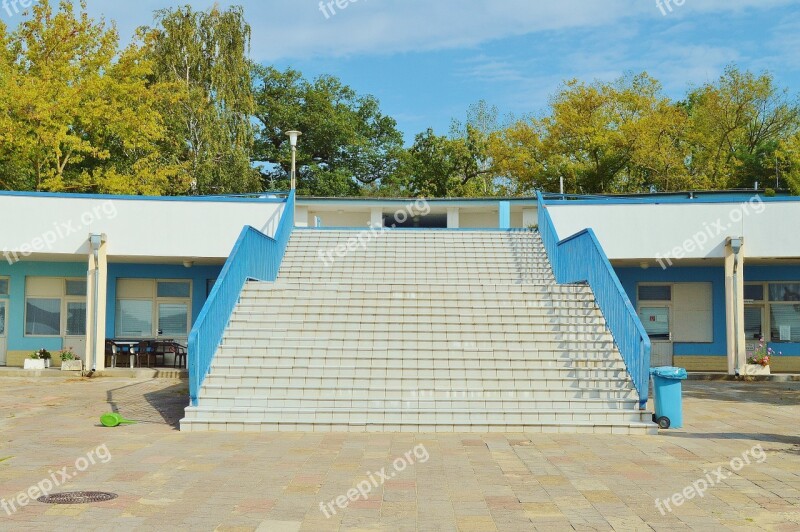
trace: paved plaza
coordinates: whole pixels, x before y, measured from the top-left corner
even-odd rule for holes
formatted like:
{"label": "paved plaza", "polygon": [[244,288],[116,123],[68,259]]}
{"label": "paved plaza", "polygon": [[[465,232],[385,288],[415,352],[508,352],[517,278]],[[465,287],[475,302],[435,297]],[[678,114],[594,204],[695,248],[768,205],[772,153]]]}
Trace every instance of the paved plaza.
{"label": "paved plaza", "polygon": [[[0,378],[0,530],[252,530],[269,531],[384,530],[457,531],[598,530],[800,530],[800,383],[685,382],[685,428],[650,436],[515,434],[180,433],[176,426],[187,403],[188,384],[179,380],[108,378]],[[105,491],[119,495],[112,501],[82,505],[53,505],[25,501],[30,488],[49,484],[59,486],[52,491]],[[140,423],[116,428],[101,428],[98,416],[112,409]]]}

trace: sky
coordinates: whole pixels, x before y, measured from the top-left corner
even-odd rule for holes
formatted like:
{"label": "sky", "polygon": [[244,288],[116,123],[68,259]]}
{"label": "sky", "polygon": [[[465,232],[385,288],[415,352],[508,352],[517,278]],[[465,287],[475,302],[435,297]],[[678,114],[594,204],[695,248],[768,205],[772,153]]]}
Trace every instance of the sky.
{"label": "sky", "polygon": [[[800,0],[510,0],[286,0],[240,0],[236,2],[218,1],[219,5],[242,4],[253,31],[251,58],[281,68],[293,67],[311,78],[321,74],[334,74],[361,94],[372,94],[380,100],[382,110],[396,119],[407,140],[431,126],[438,134],[448,133],[452,119],[464,120],[468,107],[481,99],[498,108],[501,116],[522,116],[546,112],[548,99],[566,79],[610,81],[626,74],[645,71],[661,81],[668,96],[680,99],[690,87],[716,80],[729,63],[755,72],[768,71],[792,94],[800,94]],[[152,24],[154,10],[190,3],[196,9],[208,9],[214,1],[124,0],[87,0],[90,14],[115,22],[124,41],[141,25]],[[10,27],[20,22],[23,14],[0,7],[0,16]]]}

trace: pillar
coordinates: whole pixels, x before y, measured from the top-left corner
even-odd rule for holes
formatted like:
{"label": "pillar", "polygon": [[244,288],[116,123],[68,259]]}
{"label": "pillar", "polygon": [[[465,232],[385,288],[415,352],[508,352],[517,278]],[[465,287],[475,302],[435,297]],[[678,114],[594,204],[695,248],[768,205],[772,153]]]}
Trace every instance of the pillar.
{"label": "pillar", "polygon": [[737,368],[741,373],[746,362],[746,340],[744,330],[744,243],[743,238],[741,248],[738,254],[738,266],[736,266],[737,258],[731,245],[732,239],[728,238],[725,248],[725,282],[726,304],[726,333],[729,375],[736,375]]}
{"label": "pillar", "polygon": [[499,205],[499,229],[510,229],[511,225],[510,212],[510,201],[501,201]]}
{"label": "pillar", "polygon": [[460,217],[460,212],[458,207],[447,207],[447,229],[460,229],[460,222],[459,215]]}
{"label": "pillar", "polygon": [[[90,235],[87,283],[87,331],[86,353],[84,359],[85,370],[89,370],[93,368],[99,371],[105,369],[105,347],[107,280],[107,240],[106,235]],[[92,242],[94,238],[97,249],[96,258]]]}
{"label": "pillar", "polygon": [[370,226],[374,228],[382,228],[384,224],[383,219],[383,209],[380,207],[373,207],[371,210]]}

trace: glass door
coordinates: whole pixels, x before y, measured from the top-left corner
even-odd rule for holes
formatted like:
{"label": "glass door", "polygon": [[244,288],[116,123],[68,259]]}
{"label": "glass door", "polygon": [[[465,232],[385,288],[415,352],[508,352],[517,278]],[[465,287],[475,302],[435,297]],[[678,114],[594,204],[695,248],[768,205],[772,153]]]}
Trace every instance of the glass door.
{"label": "glass door", "polygon": [[673,364],[673,342],[671,328],[671,307],[667,306],[653,306],[641,307],[639,314],[643,325],[651,340],[651,367],[670,366]]}
{"label": "glass door", "polygon": [[751,305],[745,305],[744,314],[744,321],[746,352],[748,358],[752,356],[760,343],[760,339],[764,337],[765,329],[764,325],[765,321],[765,309],[764,305]]}

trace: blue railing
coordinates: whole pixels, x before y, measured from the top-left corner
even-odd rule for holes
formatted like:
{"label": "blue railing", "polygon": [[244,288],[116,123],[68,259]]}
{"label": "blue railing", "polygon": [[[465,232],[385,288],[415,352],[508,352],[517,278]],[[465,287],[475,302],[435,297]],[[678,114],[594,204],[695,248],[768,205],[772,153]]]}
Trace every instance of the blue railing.
{"label": "blue railing", "polygon": [[282,214],[274,239],[251,227],[245,227],[241,233],[190,333],[188,357],[191,405],[197,406],[199,391],[210,369],[213,358],[221,342],[226,328],[245,284],[248,280],[275,281],[294,225],[295,197],[294,192],[290,192],[285,202]]}
{"label": "blue railing", "polygon": [[541,193],[538,193],[538,212],[539,230],[557,282],[561,284],[587,282],[591,288],[608,327],[621,354],[640,399],[640,408],[645,409],[648,400],[651,345],[650,340],[631,302],[592,229],[586,229],[566,239],[559,241],[558,235]]}

